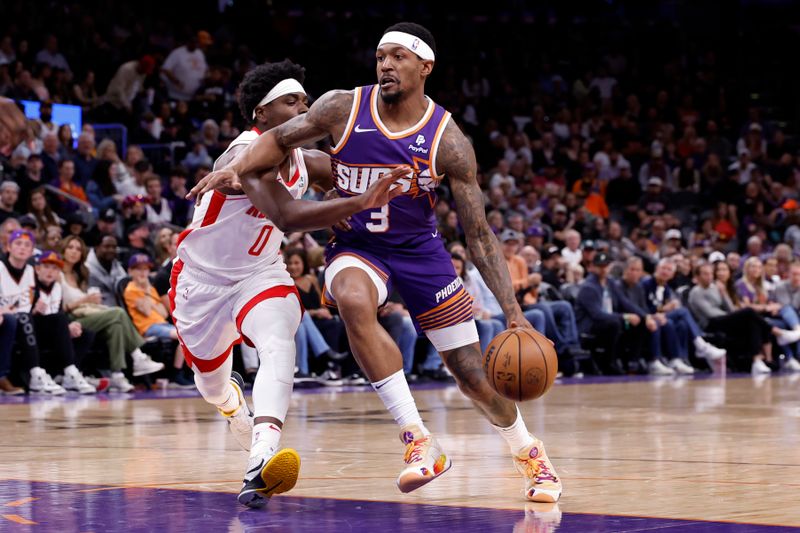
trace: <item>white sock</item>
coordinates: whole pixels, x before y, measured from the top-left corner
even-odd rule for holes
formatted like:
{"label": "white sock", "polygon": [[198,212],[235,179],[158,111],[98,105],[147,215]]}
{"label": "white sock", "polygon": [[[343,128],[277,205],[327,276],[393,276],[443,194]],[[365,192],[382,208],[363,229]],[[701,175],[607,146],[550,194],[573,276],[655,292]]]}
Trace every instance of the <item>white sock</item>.
{"label": "white sock", "polygon": [[431,434],[424,425],[417,409],[404,374],[402,369],[382,380],[372,383],[373,387],[389,412],[390,412],[399,426],[403,427],[413,424],[417,425],[425,436]]}
{"label": "white sock", "polygon": [[265,455],[273,456],[278,450],[282,431],[276,424],[267,422],[254,425],[250,457],[259,457]]}
{"label": "white sock", "polygon": [[528,446],[534,442],[533,436],[529,433],[519,410],[517,406],[517,416],[515,422],[510,426],[506,428],[502,428],[497,426],[493,426],[508,444],[512,453],[515,454],[524,447]]}

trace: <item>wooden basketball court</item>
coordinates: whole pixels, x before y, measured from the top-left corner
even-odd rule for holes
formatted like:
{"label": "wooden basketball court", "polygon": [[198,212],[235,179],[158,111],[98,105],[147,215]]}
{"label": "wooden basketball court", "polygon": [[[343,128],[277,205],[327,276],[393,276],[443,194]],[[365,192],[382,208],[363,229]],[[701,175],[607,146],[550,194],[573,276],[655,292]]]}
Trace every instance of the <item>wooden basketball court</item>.
{"label": "wooden basketball court", "polygon": [[426,487],[405,496],[394,486],[403,453],[394,424],[371,389],[318,389],[295,392],[282,443],[297,449],[303,460],[300,482],[292,492],[273,498],[264,510],[253,512],[235,501],[247,457],[227,432],[226,423],[196,395],[169,391],[92,397],[40,398],[0,398],[0,531],[378,531],[390,528],[424,531],[628,531],[669,528],[673,531],[777,531],[789,526],[800,527],[800,375],[755,379],[748,376],[723,379],[605,380],[559,383],[541,400],[520,405],[530,429],[543,440],[565,486],[559,505],[529,504],[521,498],[522,481],[514,470],[505,444],[454,386],[420,386],[414,392],[425,421],[454,459],[453,469]]}

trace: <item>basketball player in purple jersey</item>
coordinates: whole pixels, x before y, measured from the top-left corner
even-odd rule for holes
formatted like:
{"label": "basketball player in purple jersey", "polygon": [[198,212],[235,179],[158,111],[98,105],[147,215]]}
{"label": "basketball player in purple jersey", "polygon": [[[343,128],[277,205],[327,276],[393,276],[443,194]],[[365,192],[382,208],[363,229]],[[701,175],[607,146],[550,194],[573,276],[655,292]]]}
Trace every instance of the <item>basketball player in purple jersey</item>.
{"label": "basketball player in purple jersey", "polygon": [[531,501],[556,502],[562,491],[561,482],[545,452],[542,442],[529,433],[516,405],[493,391],[485,377],[470,296],[464,291],[441,240],[437,237],[434,209],[436,184],[448,176],[473,261],[500,303],[509,324],[531,328],[515,299],[508,270],[497,240],[486,222],[482,194],[476,179],[476,163],[473,148],[447,112],[424,95],[425,79],[431,74],[435,59],[435,42],[429,31],[414,23],[397,23],[386,30],[376,50],[378,85],[325,93],[304,114],[263,134],[225,168],[209,175],[191,191],[196,195],[221,186],[238,187],[240,178],[277,165],[293,147],[298,147],[330,135],[334,142],[331,154],[336,189],[342,198],[362,194],[373,181],[399,165],[409,165],[414,171],[397,181],[404,193],[384,207],[361,212],[350,219],[350,231],[336,230],[336,239],[327,249],[326,302],[339,307],[354,354],[382,401],[401,427],[400,438],[406,446],[403,469],[396,483],[402,492],[412,491],[444,473],[452,465],[449,457],[423,424],[403,373],[400,351],[377,321],[377,311],[394,287],[404,299],[418,330],[423,331],[440,353],[461,389],[509,443],[515,466],[525,479],[525,496]]}

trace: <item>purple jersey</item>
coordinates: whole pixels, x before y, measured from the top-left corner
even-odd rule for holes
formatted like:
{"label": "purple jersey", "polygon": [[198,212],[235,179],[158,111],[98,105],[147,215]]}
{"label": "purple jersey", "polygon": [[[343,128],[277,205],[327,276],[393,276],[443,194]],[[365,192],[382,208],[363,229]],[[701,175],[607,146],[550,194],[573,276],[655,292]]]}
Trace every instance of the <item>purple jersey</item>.
{"label": "purple jersey", "polygon": [[440,141],[451,114],[428,98],[428,107],[423,117],[417,124],[402,132],[392,133],[382,123],[377,110],[378,87],[374,85],[355,88],[353,106],[343,136],[331,153],[335,184],[340,196],[350,196],[364,193],[369,185],[396,166],[408,165],[414,172],[400,180],[405,193],[382,208],[366,210],[353,216],[350,221],[353,230],[347,232],[336,230],[336,241],[345,244],[358,244],[381,248],[412,247],[436,232],[435,204],[436,200],[435,189],[442,177],[436,173],[435,160]]}

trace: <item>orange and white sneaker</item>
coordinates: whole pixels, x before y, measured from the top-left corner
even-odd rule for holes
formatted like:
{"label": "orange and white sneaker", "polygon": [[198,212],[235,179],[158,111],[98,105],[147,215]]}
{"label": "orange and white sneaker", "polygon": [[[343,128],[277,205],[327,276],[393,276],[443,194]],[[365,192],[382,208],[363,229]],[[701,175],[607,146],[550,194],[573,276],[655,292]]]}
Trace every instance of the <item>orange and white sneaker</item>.
{"label": "orange and white sneaker", "polygon": [[561,495],[562,489],[561,481],[546,454],[542,440],[535,439],[533,443],[519,450],[513,458],[515,467],[525,480],[526,484],[524,491],[525,496],[529,501],[548,503],[554,503],[558,501]]}
{"label": "orange and white sneaker", "polygon": [[397,485],[401,492],[408,493],[428,483],[443,474],[452,466],[452,462],[432,435],[424,435],[418,425],[409,425],[401,428],[400,439],[406,446],[404,461],[406,466],[401,472],[397,480]]}

